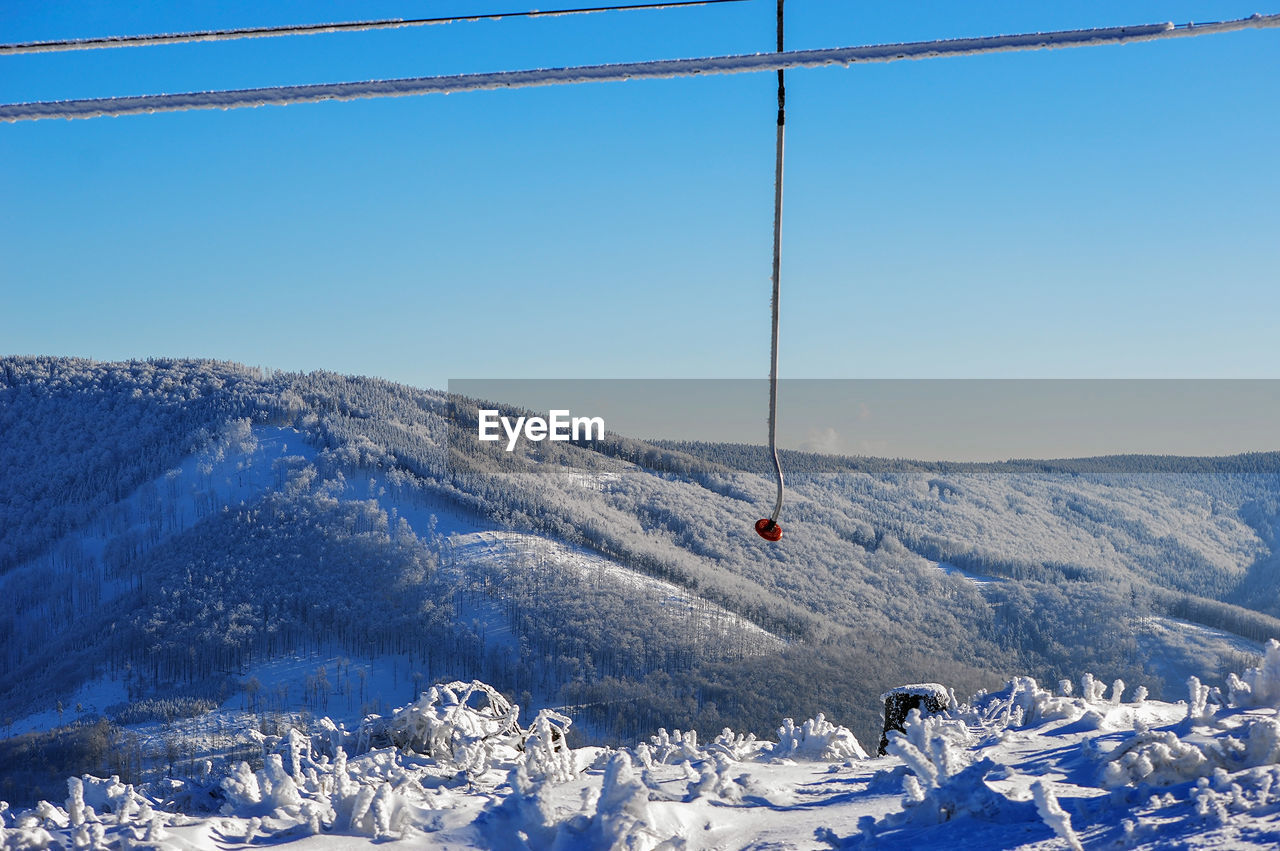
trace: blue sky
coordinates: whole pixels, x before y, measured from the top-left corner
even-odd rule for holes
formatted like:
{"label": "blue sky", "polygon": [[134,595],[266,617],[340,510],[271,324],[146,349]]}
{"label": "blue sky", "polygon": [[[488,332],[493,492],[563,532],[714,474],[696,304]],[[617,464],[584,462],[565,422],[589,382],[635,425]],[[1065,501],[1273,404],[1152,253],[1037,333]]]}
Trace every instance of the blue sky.
{"label": "blue sky", "polygon": [[[457,377],[759,377],[767,374],[774,89],[770,73],[0,126],[0,352],[97,357],[202,356],[291,369],[324,368],[438,387]],[[1280,377],[1280,266],[1280,30],[1144,44],[790,72],[781,373],[787,377]],[[449,25],[381,32],[0,58],[0,102],[366,79],[770,50],[774,3],[755,0],[709,8]],[[1214,20],[1280,11],[1263,0],[1236,2],[909,3],[790,0],[788,48],[822,47],[1158,21]],[[72,2],[11,0],[0,6],[0,41],[508,10],[518,2]]]}

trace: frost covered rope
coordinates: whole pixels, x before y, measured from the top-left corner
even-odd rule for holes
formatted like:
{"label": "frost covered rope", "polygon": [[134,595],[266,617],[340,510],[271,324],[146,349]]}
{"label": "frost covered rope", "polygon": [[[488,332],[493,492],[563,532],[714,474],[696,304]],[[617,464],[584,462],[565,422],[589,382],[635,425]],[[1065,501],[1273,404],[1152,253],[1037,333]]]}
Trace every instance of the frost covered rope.
{"label": "frost covered rope", "polygon": [[665,9],[744,1],[740,0],[678,0],[674,2],[666,2],[497,13],[412,19],[397,19],[198,31],[192,32],[42,41],[0,45],[0,56],[22,54],[214,41],[294,35],[306,35],[377,30],[438,24],[519,18],[549,17],[575,14],[648,9]]}
{"label": "frost covered rope", "polygon": [[1229,32],[1247,29],[1280,27],[1280,15],[1256,15],[1245,19],[1177,27],[1169,23],[950,40],[685,59],[340,83],[0,105],[0,121],[12,122],[48,118],[86,118],[201,109],[223,109],[452,92],[517,88],[591,82],[604,82],[817,67],[1032,50],[1122,44]]}
{"label": "frost covered rope", "polygon": [[[756,521],[755,530],[764,539],[775,542],[782,538],[782,530],[778,523],[784,496],[784,480],[776,445],[778,349],[780,297],[781,219],[782,215],[784,147],[785,137],[785,90],[784,69],[778,69],[775,175],[772,279],[771,363],[769,385],[769,413],[768,424],[769,446],[775,472],[777,488],[776,501],[771,516]],[[777,0],[777,54],[784,54],[784,0]]]}

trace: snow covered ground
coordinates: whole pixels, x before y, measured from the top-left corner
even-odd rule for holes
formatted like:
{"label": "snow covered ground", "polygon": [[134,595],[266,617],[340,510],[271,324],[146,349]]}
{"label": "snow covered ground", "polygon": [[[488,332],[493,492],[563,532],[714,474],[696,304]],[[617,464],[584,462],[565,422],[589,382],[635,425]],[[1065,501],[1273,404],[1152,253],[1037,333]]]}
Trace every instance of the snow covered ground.
{"label": "snow covered ground", "polygon": [[1149,661],[1149,670],[1169,682],[1185,679],[1187,671],[1204,664],[1204,659],[1217,659],[1211,667],[1221,671],[1237,670],[1244,666],[1243,662],[1263,654],[1262,644],[1197,624],[1173,618],[1152,616],[1139,619],[1135,625],[1135,633],[1141,650]]}
{"label": "snow covered ground", "polygon": [[259,738],[262,768],[240,764],[225,774],[160,781],[142,789],[90,776],[68,780],[68,798],[16,813],[0,806],[6,848],[94,847],[204,849],[290,844],[304,851],[322,851],[399,841],[426,848],[494,848],[759,849],[897,847],[980,848],[1275,848],[1280,837],[1280,643],[1271,641],[1261,665],[1229,679],[1226,696],[1190,680],[1187,702],[1147,701],[1144,690],[1097,682],[1089,674],[1050,693],[1026,677],[930,718],[913,711],[904,733],[891,733],[887,756],[869,757],[850,732],[819,717],[797,726],[785,719],[771,742],[725,732],[713,741],[666,730],[625,749],[567,749],[561,734],[572,720],[547,710],[520,728],[516,708],[479,683],[431,687],[416,701],[348,733],[321,718],[304,732]]}
{"label": "snow covered ground", "polygon": [[970,573],[954,565],[947,562],[938,562],[935,566],[945,574],[958,576],[967,579],[977,586],[981,587],[997,580],[991,577]]}

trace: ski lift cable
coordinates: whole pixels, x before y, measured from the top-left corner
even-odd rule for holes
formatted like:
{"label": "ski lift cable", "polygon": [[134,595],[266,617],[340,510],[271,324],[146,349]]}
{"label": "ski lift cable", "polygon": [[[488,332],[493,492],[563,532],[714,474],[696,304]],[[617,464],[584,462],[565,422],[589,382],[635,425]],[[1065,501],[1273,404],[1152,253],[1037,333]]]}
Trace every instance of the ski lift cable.
{"label": "ski lift cable", "polygon": [[73,119],[207,109],[222,109],[439,93],[736,73],[974,55],[992,53],[1133,43],[1255,29],[1280,27],[1280,13],[1212,23],[1177,26],[1170,23],[893,44],[612,64],[339,83],[57,101],[0,104],[0,121],[11,122],[49,118]]}
{"label": "ski lift cable", "polygon": [[615,11],[658,10],[746,1],[742,0],[671,0],[667,2],[656,2],[546,10],[536,10],[411,19],[389,19],[347,22],[208,30],[180,33],[101,37],[16,43],[0,45],[0,56],[24,54],[231,40],[236,39],[367,31],[429,25],[513,18],[540,18]]}
{"label": "ski lift cable", "polygon": [[[776,126],[772,279],[771,339],[770,356],[768,442],[776,479],[776,501],[771,515],[756,522],[755,530],[765,540],[776,542],[782,538],[782,530],[778,522],[784,499],[784,479],[776,443],[778,350],[779,344],[781,245],[781,235],[785,133],[785,71],[781,67],[777,71],[777,117]],[[784,54],[784,0],[777,0],[777,54]]]}

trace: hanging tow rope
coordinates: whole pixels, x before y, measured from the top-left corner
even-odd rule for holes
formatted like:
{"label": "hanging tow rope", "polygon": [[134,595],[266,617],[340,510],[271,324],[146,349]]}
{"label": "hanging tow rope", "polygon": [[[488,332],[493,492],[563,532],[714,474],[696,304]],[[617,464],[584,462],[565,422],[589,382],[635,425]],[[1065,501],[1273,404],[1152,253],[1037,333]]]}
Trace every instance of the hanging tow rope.
{"label": "hanging tow rope", "polygon": [[[762,538],[774,542],[781,540],[782,530],[778,522],[783,503],[784,481],[776,443],[778,348],[779,326],[781,237],[785,116],[784,70],[778,69],[778,101],[776,142],[772,283],[772,309],[771,360],[769,386],[769,447],[776,475],[777,491],[775,506],[771,515],[756,522],[755,529]],[[783,0],[777,0],[777,53],[784,53]]]}

